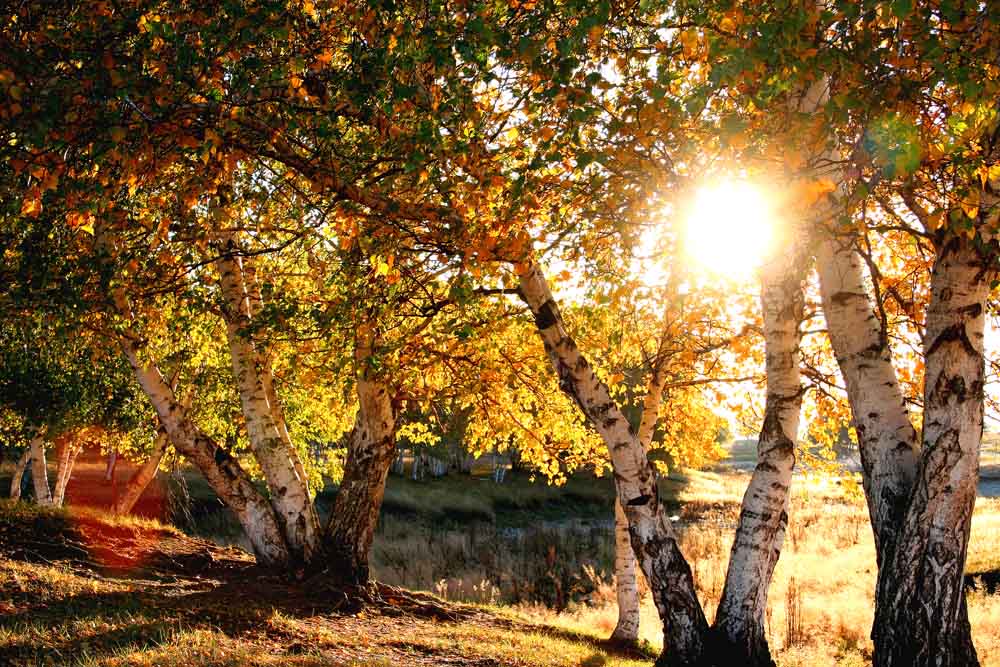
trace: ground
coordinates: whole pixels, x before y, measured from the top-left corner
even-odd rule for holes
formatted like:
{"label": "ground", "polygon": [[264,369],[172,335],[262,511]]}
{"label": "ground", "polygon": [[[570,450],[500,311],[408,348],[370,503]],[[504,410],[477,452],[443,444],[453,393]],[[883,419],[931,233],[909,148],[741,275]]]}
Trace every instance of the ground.
{"label": "ground", "polygon": [[93,510],[49,510],[3,501],[0,506],[0,654],[2,665],[173,665],[198,666],[253,665],[342,666],[422,665],[552,667],[575,665],[622,667],[648,663],[651,653],[616,647],[596,636],[530,623],[496,610],[441,601],[433,596],[381,586],[365,600],[330,589],[322,579],[294,583],[258,570],[244,552],[190,537],[153,521],[114,519]]}
{"label": "ground", "polygon": [[[71,513],[36,512],[28,504],[0,506],[0,665],[368,665],[424,664],[550,666],[649,665],[661,644],[660,624],[648,596],[643,600],[641,633],[648,649],[639,653],[622,652],[604,642],[617,618],[611,563],[611,480],[581,475],[556,488],[522,474],[509,474],[504,484],[458,475],[420,482],[392,476],[373,552],[373,567],[377,580],[418,594],[383,587],[382,601],[355,609],[319,581],[297,586],[256,571],[245,552],[219,545],[239,543],[238,529],[196,474],[184,474],[196,511],[189,530],[212,539],[194,539],[155,522],[107,520],[98,509],[111,499],[100,460],[83,461],[69,488]],[[875,552],[863,498],[850,477],[798,475],[794,479],[788,532],[769,595],[766,630],[772,650],[780,667],[860,667],[870,664]],[[699,596],[710,620],[720,597],[741,498],[750,475],[738,464],[753,454],[745,443],[736,447],[728,465],[704,471],[675,471],[661,481],[661,495],[674,515],[682,549],[691,563]],[[994,438],[984,443],[984,478],[973,521],[968,563],[969,607],[974,639],[984,667],[1000,667],[1000,554],[1000,500],[993,491],[1000,483],[1000,455]],[[164,508],[164,475],[142,507],[155,514]],[[321,494],[320,507],[329,506],[330,488]]]}

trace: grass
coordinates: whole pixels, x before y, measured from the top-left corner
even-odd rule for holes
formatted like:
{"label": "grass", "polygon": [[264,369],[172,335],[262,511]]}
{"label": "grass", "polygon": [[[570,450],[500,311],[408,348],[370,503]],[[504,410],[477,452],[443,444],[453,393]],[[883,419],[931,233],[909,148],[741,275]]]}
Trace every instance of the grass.
{"label": "grass", "polygon": [[[138,665],[216,667],[255,665],[340,666],[426,665],[548,667],[580,666],[633,667],[649,662],[650,654],[611,646],[597,635],[537,624],[484,608],[447,605],[426,597],[416,606],[407,602],[408,594],[376,605],[345,604],[344,596],[324,587],[321,581],[299,586],[259,571],[244,554],[191,538],[149,520],[121,520],[94,510],[58,510],[7,502],[0,503],[0,634],[0,664],[13,666],[62,665],[85,667]],[[103,534],[102,548],[127,556],[132,567],[108,567],[93,544],[80,551],[85,535]],[[443,620],[422,610],[427,604],[447,615]]]}
{"label": "grass", "polygon": [[[833,482],[795,480],[788,533],[769,594],[767,633],[774,657],[781,667],[833,666],[858,667],[870,664],[872,649],[869,633],[873,616],[873,591],[875,575],[874,547],[864,501]],[[698,594],[711,620],[719,600],[747,473],[723,475],[708,485],[691,484],[683,494],[691,503],[704,505],[699,519],[680,525],[681,546],[694,571]],[[1000,499],[979,499],[974,515],[967,570],[974,583],[967,599],[974,638],[983,667],[1000,667],[1000,596],[991,592],[982,579],[991,578],[996,591],[1000,561],[995,545],[1000,541]],[[515,607],[524,618],[574,629],[585,628],[592,632],[610,633],[617,618],[613,587],[609,583],[592,596],[590,605],[579,605],[559,614],[541,605],[519,605]],[[656,650],[663,644],[656,612],[647,595],[642,606],[642,637]]]}
{"label": "grass", "polygon": [[[379,580],[478,606],[473,619],[443,622],[381,611],[356,613],[332,609],[330,599],[307,600],[270,582],[232,584],[233,572],[200,571],[206,550],[238,574],[250,566],[231,551],[211,552],[212,545],[187,539],[173,528],[147,520],[111,520],[95,509],[40,511],[27,505],[0,504],[0,581],[0,664],[149,665],[350,665],[443,664],[542,666],[646,664],[661,646],[660,623],[647,595],[641,608],[645,654],[621,654],[599,640],[609,635],[617,618],[612,571],[611,512],[611,480],[577,477],[562,488],[533,483],[525,476],[510,475],[503,485],[463,475],[421,482],[391,477],[373,554],[373,568]],[[826,666],[855,667],[870,664],[875,560],[865,503],[853,486],[832,480],[795,478],[789,528],[769,596],[767,635],[777,662],[783,667]],[[661,481],[661,495],[675,513],[682,547],[694,571],[698,594],[711,620],[721,593],[740,501],[750,474],[721,468],[713,471],[684,471]],[[967,570],[974,585],[968,599],[974,637],[983,666],[1000,667],[1000,551],[1000,499],[980,498],[974,515]],[[12,534],[49,535],[67,531],[82,544],[109,533],[134,569],[94,570],[35,549],[48,563],[4,546]],[[205,512],[204,530],[231,527],[222,514]],[[196,502],[211,508],[212,502],[195,480],[189,486]],[[171,561],[138,553],[141,549],[168,551]],[[103,524],[116,528],[111,533],[93,528]]]}

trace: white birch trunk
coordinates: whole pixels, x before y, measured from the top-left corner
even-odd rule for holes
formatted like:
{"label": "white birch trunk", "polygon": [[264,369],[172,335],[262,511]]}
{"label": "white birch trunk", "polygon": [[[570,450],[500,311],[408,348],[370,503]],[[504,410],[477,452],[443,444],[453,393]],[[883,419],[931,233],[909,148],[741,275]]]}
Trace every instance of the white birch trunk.
{"label": "white birch trunk", "polygon": [[705,656],[708,625],[696,594],[690,568],[680,551],[668,516],[659,500],[655,473],[639,440],[632,432],[618,405],[611,399],[607,387],[599,380],[567,331],[547,283],[538,266],[530,262],[518,266],[520,292],[534,315],[535,323],[563,391],[573,399],[606,444],[612,461],[617,494],[628,520],[632,545],[652,591],[654,602],[664,625],[664,652],[659,663],[666,666],[698,664]]}
{"label": "white birch trunk", "polygon": [[166,432],[161,430],[157,435],[151,454],[128,481],[114,503],[112,510],[114,514],[119,515],[129,514],[142,494],[156,475],[160,464],[167,450],[169,442]]}
{"label": "white birch trunk", "polygon": [[632,547],[627,516],[617,497],[614,503],[615,513],[615,557],[614,566],[618,612],[617,624],[611,636],[612,640],[627,643],[634,643],[639,639],[641,602],[639,593],[637,561]]}
{"label": "white birch trunk", "polygon": [[[175,447],[197,466],[220,499],[234,512],[245,532],[259,561],[264,565],[275,567],[286,567],[290,564],[288,548],[273,508],[234,458],[195,426],[155,364],[142,362],[138,345],[133,338],[124,335],[121,339],[122,348],[132,367],[137,379],[156,411],[161,423]],[[123,295],[117,294],[116,301],[121,312],[128,313]]]}
{"label": "white birch trunk", "polygon": [[117,455],[118,457],[117,449],[111,449],[108,453],[105,475],[105,482],[113,482],[117,463]]}
{"label": "white birch trunk", "polygon": [[[273,371],[271,361],[271,351],[269,346],[257,344],[258,358],[258,365],[261,381],[271,408],[272,415],[280,436],[288,449],[297,474],[306,486],[308,492],[308,477],[299,455],[292,442],[282,406],[274,386]],[[244,261],[242,268],[245,278],[249,309],[249,313],[252,320],[257,319],[263,307],[263,302],[260,285],[256,275],[256,270],[252,263]]]}
{"label": "white birch trunk", "polygon": [[904,401],[892,360],[887,338],[870,296],[862,265],[862,259],[849,240],[827,238],[820,243],[817,256],[821,298],[830,341],[846,386],[863,468],[863,483],[876,545],[879,567],[893,550],[897,534],[902,522],[917,469],[917,436]]}
{"label": "white birch trunk", "polygon": [[32,476],[36,503],[40,505],[52,505],[52,498],[48,481],[47,467],[44,446],[44,440],[39,436],[34,436],[30,443]]}
{"label": "white birch trunk", "polygon": [[968,636],[968,620],[964,610],[964,572],[971,519],[977,493],[979,454],[983,424],[985,308],[995,270],[970,240],[952,235],[940,240],[931,279],[931,294],[924,339],[925,371],[923,447],[918,472],[895,551],[880,581],[874,631],[876,667],[947,667],[979,664]]}
{"label": "white birch trunk", "polygon": [[[615,569],[616,595],[618,606],[618,621],[611,636],[613,640],[629,643],[637,641],[639,637],[641,601],[639,593],[637,561],[631,544],[627,518],[621,504],[615,500]],[[650,448],[658,419],[659,409],[663,394],[666,377],[659,367],[654,366],[643,402],[643,406],[637,436],[645,452]]]}
{"label": "white birch trunk", "polygon": [[321,534],[318,517],[311,501],[305,479],[300,474],[301,465],[296,466],[297,458],[289,440],[284,437],[274,416],[277,409],[266,389],[262,371],[265,360],[257,353],[249,332],[251,324],[249,299],[242,274],[242,262],[239,257],[225,256],[217,260],[221,288],[226,301],[226,316],[227,334],[233,371],[237,384],[251,448],[261,468],[272,496],[271,501],[281,522],[293,560],[309,564],[321,548]]}
{"label": "white birch trunk", "polygon": [[58,507],[62,507],[64,504],[66,489],[70,480],[77,456],[78,456],[80,449],[71,442],[67,442],[61,449],[57,471],[57,479],[53,499],[53,504]]}
{"label": "white birch trunk", "polygon": [[795,460],[795,450],[803,391],[800,381],[800,328],[804,307],[805,257],[794,247],[790,252],[769,261],[762,270],[761,301],[765,336],[767,389],[764,419],[758,443],[758,461],[743,499],[725,582],[714,625],[720,644],[717,649],[729,663],[759,666],[773,665],[765,631],[768,590],[782,547],[788,519],[789,492]]}
{"label": "white birch trunk", "polygon": [[16,463],[13,473],[10,490],[10,498],[18,501],[21,497],[21,488],[23,481],[23,476],[31,457],[31,450],[29,445],[24,451]]}
{"label": "white birch trunk", "polygon": [[[198,428],[189,417],[187,408],[177,401],[173,390],[163,376],[155,362],[143,359],[138,336],[128,327],[119,338],[119,342],[139,384],[151,402],[162,426],[176,449],[196,466],[217,495],[235,514],[249,541],[258,561],[265,566],[285,568],[292,564],[289,549],[274,509],[235,459]],[[114,307],[127,324],[131,324],[135,318],[123,287],[112,290]],[[102,225],[95,232],[95,248],[107,253],[112,239]]]}

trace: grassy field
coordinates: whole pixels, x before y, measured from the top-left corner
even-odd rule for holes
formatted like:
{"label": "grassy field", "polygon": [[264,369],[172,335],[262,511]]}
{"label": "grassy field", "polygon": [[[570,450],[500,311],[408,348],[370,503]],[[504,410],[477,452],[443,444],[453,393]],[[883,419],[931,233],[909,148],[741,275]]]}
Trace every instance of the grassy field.
{"label": "grassy field", "polygon": [[[84,551],[66,559],[23,544],[13,553],[9,545],[11,533],[46,535],[60,532],[52,526],[90,526],[105,522],[98,510],[74,510],[38,520],[22,506],[3,505],[0,526],[0,610],[0,664],[162,665],[381,665],[385,664],[608,665],[646,664],[661,644],[659,622],[647,595],[643,608],[644,654],[620,654],[601,641],[615,625],[610,479],[580,476],[561,488],[539,484],[522,475],[510,475],[502,486],[478,477],[455,476],[421,482],[391,477],[373,553],[373,570],[382,583],[432,594],[456,616],[444,619],[386,605],[350,612],[336,608],[336,600],[307,596],[254,571],[240,551],[186,538],[175,529],[142,522],[117,523],[119,532],[134,536],[146,531],[159,535],[145,554],[114,561],[137,547],[100,547],[101,539],[72,538],[71,546]],[[795,478],[789,529],[771,590],[767,621],[769,639],[779,665],[790,667],[821,665],[859,666],[869,664],[875,566],[871,533],[863,500],[854,485],[804,476]],[[680,471],[661,481],[661,494],[675,514],[683,551],[692,564],[700,597],[711,619],[721,594],[739,503],[750,473],[721,467],[713,471]],[[968,566],[973,586],[968,603],[975,640],[984,665],[1000,667],[1000,596],[994,595],[1000,572],[1000,499],[980,498],[974,518]],[[219,543],[238,541],[231,522],[195,476],[187,481],[197,507],[195,530]],[[234,576],[263,591],[252,605],[232,604],[234,596],[246,597],[251,585],[234,583]],[[83,466],[80,479],[100,473]],[[319,499],[324,506],[332,495],[329,489]]]}
{"label": "grassy field", "polygon": [[33,665],[199,667],[294,665],[299,667],[328,665],[370,667],[389,665],[425,665],[551,667],[583,665],[632,667],[649,662],[649,652],[612,646],[596,634],[529,622],[508,611],[445,603],[432,597],[382,586],[364,605],[324,586],[322,579],[295,585],[258,570],[244,552],[185,536],[175,529],[147,520],[115,520],[92,510],[40,510],[32,506],[1,501],[0,510],[0,622],[0,665]]}

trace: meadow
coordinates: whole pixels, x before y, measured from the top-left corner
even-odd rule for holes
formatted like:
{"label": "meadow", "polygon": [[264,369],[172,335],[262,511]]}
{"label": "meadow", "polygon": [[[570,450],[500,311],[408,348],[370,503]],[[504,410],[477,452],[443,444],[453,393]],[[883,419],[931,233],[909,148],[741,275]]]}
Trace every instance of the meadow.
{"label": "meadow", "polygon": [[[0,603],[8,613],[0,628],[0,652],[11,664],[160,665],[329,664],[355,655],[355,665],[382,665],[406,655],[435,663],[446,658],[462,665],[489,658],[503,665],[512,652],[536,656],[528,665],[627,665],[647,663],[661,647],[660,625],[648,594],[644,593],[641,646],[631,654],[604,643],[618,619],[614,590],[610,479],[579,476],[558,487],[531,480],[527,474],[510,474],[502,485],[484,476],[451,476],[423,481],[391,477],[372,555],[375,579],[401,590],[422,591],[448,609],[470,610],[477,620],[444,625],[420,616],[408,620],[415,639],[403,648],[393,642],[399,615],[329,609],[330,600],[304,602],[264,589],[257,604],[235,616],[226,608],[226,576],[170,571],[165,582],[146,572],[137,581],[123,569],[95,574],[55,555],[2,560]],[[767,621],[769,640],[779,666],[821,665],[858,666],[869,664],[872,647],[868,635],[873,614],[874,548],[863,497],[850,479],[801,474],[794,481],[788,532],[771,589]],[[738,445],[727,464],[708,470],[679,470],[660,480],[661,492],[672,510],[684,553],[692,564],[700,598],[711,618],[721,593],[741,496],[750,475],[741,463],[748,453]],[[1000,596],[993,593],[1000,575],[1000,499],[979,498],[969,551],[970,619],[982,664],[1000,666]],[[168,560],[185,563],[188,551],[215,553],[207,561],[251,567],[239,550],[220,545],[240,544],[238,529],[195,475],[183,476],[194,508],[187,531],[205,538],[170,554]],[[78,505],[69,510],[70,522],[108,522],[134,532],[150,529],[187,539],[181,531],[152,520],[114,520]],[[156,596],[175,587],[189,593],[214,576],[221,584],[190,610],[172,606]],[[2,538],[18,531],[18,516],[31,510],[7,505],[3,511],[6,530],[0,527],[0,550],[11,556]],[[97,463],[83,463],[69,493],[72,502],[101,471]],[[992,488],[999,458],[986,447],[983,488]],[[145,511],[162,512],[167,505],[147,497]],[[313,647],[304,653],[289,655],[288,645]],[[479,637],[489,638],[499,648],[485,651]],[[177,481],[161,475],[160,491]],[[163,618],[151,618],[146,608],[160,608]],[[83,646],[75,637],[81,632],[89,638]],[[365,641],[345,638],[356,631]]]}

